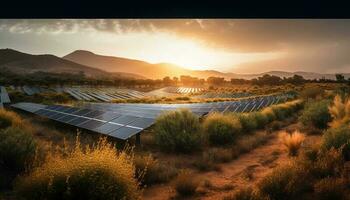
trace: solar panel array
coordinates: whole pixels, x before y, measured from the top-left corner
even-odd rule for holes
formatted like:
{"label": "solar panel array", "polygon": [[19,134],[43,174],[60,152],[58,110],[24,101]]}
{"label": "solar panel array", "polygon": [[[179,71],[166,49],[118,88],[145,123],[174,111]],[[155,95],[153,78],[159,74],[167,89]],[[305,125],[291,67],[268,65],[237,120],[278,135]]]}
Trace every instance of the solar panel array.
{"label": "solar panel array", "polygon": [[196,114],[203,115],[212,112],[251,112],[256,111],[268,106],[286,101],[286,100],[292,96],[284,95],[273,95],[269,96],[264,96],[236,101],[215,102],[209,103],[178,104],[120,104],[98,103],[89,103],[84,105],[83,107],[91,109],[95,109],[105,111],[120,112],[127,113],[130,115],[146,117],[152,118],[156,118],[160,113],[164,111],[177,109],[181,108],[185,108],[189,109]]}
{"label": "solar panel array", "polygon": [[258,110],[271,105],[286,101],[289,97],[286,95],[273,95],[235,101],[188,104],[122,104],[100,103],[87,103],[80,108],[56,105],[49,106],[31,103],[21,103],[13,104],[12,106],[53,120],[106,135],[120,139],[125,140],[140,132],[155,123],[157,117],[163,112],[183,108],[187,108],[197,115],[202,116],[211,112],[250,112]]}
{"label": "solar panel array", "polygon": [[197,96],[199,98],[241,98],[246,97],[253,96],[253,94],[245,92],[233,93],[221,93],[213,92],[210,92]]}
{"label": "solar panel array", "polygon": [[128,89],[106,88],[99,88],[77,87],[71,87],[69,88],[65,88],[64,91],[69,94],[73,97],[78,100],[89,101],[98,101],[109,102],[114,100],[131,99],[138,98],[142,98],[146,95],[142,92],[137,91]]}
{"label": "solar panel array", "polygon": [[140,117],[128,115],[123,113],[95,110],[83,108],[70,107],[66,106],[56,105],[52,105],[48,106],[40,104],[30,103],[18,103],[11,105],[15,108],[27,111],[38,115],[44,117],[63,123],[68,124],[80,128],[92,131],[113,137],[120,139],[125,140],[129,138],[150,126],[154,123],[154,119],[144,117]]}
{"label": "solar panel array", "polygon": [[26,85],[21,88],[23,92],[27,95],[32,96],[32,95],[40,93],[55,92],[53,89],[41,87],[35,86],[26,86]]}
{"label": "solar panel array", "polygon": [[4,103],[9,103],[11,102],[9,96],[5,87],[4,86],[0,86],[0,108],[2,108]]}
{"label": "solar panel array", "polygon": [[187,94],[196,93],[200,92],[204,90],[203,88],[187,87],[165,87],[160,89],[154,90],[152,91],[147,93],[148,96],[156,96],[160,97],[172,95],[176,94]]}

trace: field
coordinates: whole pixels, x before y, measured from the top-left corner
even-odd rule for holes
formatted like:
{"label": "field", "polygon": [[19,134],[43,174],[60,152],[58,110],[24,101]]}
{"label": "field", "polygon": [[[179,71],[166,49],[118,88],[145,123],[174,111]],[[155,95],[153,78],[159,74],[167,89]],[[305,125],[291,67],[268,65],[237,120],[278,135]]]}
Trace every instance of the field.
{"label": "field", "polygon": [[[135,88],[130,89],[92,88],[71,87],[70,92],[74,91],[74,95],[44,91],[29,95],[7,86],[11,104],[6,103],[4,109],[0,109],[0,176],[1,198],[8,199],[75,199],[79,198],[88,199],[229,199],[347,199],[349,194],[347,170],[349,155],[350,134],[348,125],[350,117],[347,85],[339,83],[307,83],[302,85],[254,86],[249,84],[236,86],[209,87],[198,89],[171,88],[167,87],[150,91],[139,91]],[[112,99],[111,93],[126,91],[133,96],[143,94],[136,98]],[[86,94],[97,97],[95,100],[88,100]],[[74,98],[78,90],[81,99]],[[164,98],[162,94],[173,94]]]}

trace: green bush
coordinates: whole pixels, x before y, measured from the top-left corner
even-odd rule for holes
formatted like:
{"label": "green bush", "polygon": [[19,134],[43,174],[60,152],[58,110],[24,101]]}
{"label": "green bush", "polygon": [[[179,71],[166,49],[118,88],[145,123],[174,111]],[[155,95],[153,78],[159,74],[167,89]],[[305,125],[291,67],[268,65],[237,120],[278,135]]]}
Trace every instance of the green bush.
{"label": "green bush", "polygon": [[239,119],[231,115],[226,115],[218,113],[213,113],[208,116],[205,119],[203,123],[203,129],[204,133],[208,140],[210,144],[216,145],[231,144],[234,142],[239,135],[241,131],[241,125]]}
{"label": "green bush", "polygon": [[135,169],[130,156],[128,152],[119,152],[110,144],[103,139],[97,145],[83,150],[78,143],[72,152],[66,152],[64,157],[59,154],[50,156],[43,165],[35,169],[29,174],[19,179],[15,187],[17,194],[26,199],[117,199],[140,199],[140,192],[138,188],[138,184],[135,178]]}
{"label": "green bush", "polygon": [[312,126],[321,129],[326,129],[328,124],[331,120],[331,116],[328,110],[328,106],[330,105],[330,101],[328,100],[321,100],[323,101],[311,102],[307,105],[306,106],[301,115],[299,119],[305,127],[306,126]]}
{"label": "green bush", "polygon": [[256,123],[257,128],[260,129],[264,128],[269,122],[269,120],[268,116],[267,116],[261,112],[254,112],[249,114],[254,118],[254,120]]}
{"label": "green bush", "polygon": [[246,134],[246,133],[250,133],[255,130],[256,130],[258,125],[257,124],[255,117],[249,113],[245,113],[241,114],[236,114],[234,115],[238,116],[240,122],[242,126],[242,132]]}
{"label": "green bush", "polygon": [[36,150],[38,146],[32,135],[24,129],[10,127],[6,129],[0,131],[0,162],[2,166],[9,170],[15,170],[16,172],[20,172],[24,171],[27,165],[30,165],[34,158],[36,153]]}
{"label": "green bush", "polygon": [[267,123],[270,123],[276,119],[275,113],[273,111],[271,107],[266,107],[268,108],[264,108],[261,112],[261,114],[265,115],[265,116],[267,119]]}
{"label": "green bush", "polygon": [[158,117],[155,126],[155,139],[156,143],[162,150],[172,152],[179,152],[188,153],[200,148],[201,136],[199,131],[200,129],[199,117],[187,110],[178,110],[176,111],[170,111],[165,113]]}
{"label": "green bush", "polygon": [[311,88],[307,88],[303,90],[300,94],[300,95],[302,98],[307,100],[308,99],[314,99],[319,96],[323,96],[325,92],[322,88],[318,87],[309,87]]}
{"label": "green bush", "polygon": [[349,142],[350,142],[350,127],[349,129],[348,125],[342,125],[342,126],[335,128],[331,128],[326,131],[323,136],[322,141],[322,147],[329,150],[330,149],[333,147],[333,148],[338,149]]}

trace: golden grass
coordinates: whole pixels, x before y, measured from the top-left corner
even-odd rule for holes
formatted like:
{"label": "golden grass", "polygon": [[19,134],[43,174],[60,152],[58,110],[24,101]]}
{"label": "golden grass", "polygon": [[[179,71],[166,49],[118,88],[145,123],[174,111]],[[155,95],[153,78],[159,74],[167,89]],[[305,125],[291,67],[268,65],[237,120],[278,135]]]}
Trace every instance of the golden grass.
{"label": "golden grass", "polygon": [[350,120],[350,100],[348,99],[347,99],[343,101],[341,97],[338,94],[334,99],[333,103],[334,104],[329,107],[329,113],[330,113],[333,120],[330,124],[331,127],[338,127],[343,124],[348,123]]}
{"label": "golden grass", "polygon": [[200,182],[197,178],[193,176],[193,175],[190,171],[184,170],[182,171],[181,171],[177,177],[174,182],[174,187],[176,191],[179,196],[189,196],[195,194]]}
{"label": "golden grass", "polygon": [[100,139],[96,145],[82,147],[78,139],[75,147],[72,151],[67,150],[63,153],[55,153],[49,154],[45,163],[41,166],[35,169],[29,174],[21,178],[18,183],[16,188],[19,194],[26,199],[59,199],[64,197],[68,199],[140,199],[140,193],[138,187],[138,183],[135,178],[135,168],[132,162],[132,155],[128,150],[121,151],[117,151],[115,147],[105,139]]}
{"label": "golden grass", "polygon": [[294,133],[290,134],[286,132],[284,132],[280,133],[279,137],[283,144],[287,149],[290,156],[296,156],[302,144],[305,139],[305,135],[299,132],[300,131],[295,131]]}

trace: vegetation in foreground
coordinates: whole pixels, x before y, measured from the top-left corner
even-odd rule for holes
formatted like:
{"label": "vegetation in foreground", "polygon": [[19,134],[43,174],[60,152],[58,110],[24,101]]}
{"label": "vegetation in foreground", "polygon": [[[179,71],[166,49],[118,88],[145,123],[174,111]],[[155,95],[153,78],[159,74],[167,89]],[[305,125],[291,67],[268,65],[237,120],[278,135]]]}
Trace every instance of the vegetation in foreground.
{"label": "vegetation in foreground", "polygon": [[[349,146],[350,142],[350,129],[348,123],[342,123],[346,115],[344,111],[344,107],[339,106],[340,100],[337,96],[329,108],[329,113],[333,113],[329,129],[325,130],[320,145],[316,145],[300,147],[301,139],[297,139],[292,136],[288,136],[287,140],[294,140],[298,147],[292,149],[300,149],[300,153],[288,163],[278,167],[260,181],[255,188],[238,192],[232,196],[232,199],[267,199],[271,200],[306,199],[320,199],[324,200],[333,199],[338,199],[342,200],[349,199],[350,191],[348,185],[349,181],[348,168],[348,164],[350,160],[350,150]],[[343,101],[342,104],[346,105],[349,101]],[[335,115],[334,113],[340,113],[344,112],[339,115]],[[319,107],[320,104],[313,102]],[[293,150],[292,152],[298,152]]]}
{"label": "vegetation in foreground", "polygon": [[138,183],[134,175],[135,170],[129,153],[123,151],[119,152],[109,143],[105,139],[101,139],[95,146],[82,148],[78,142],[74,150],[70,152],[64,152],[64,157],[60,154],[50,155],[42,166],[34,169],[27,175],[21,177],[15,187],[18,194],[26,199],[139,199],[140,195]]}

